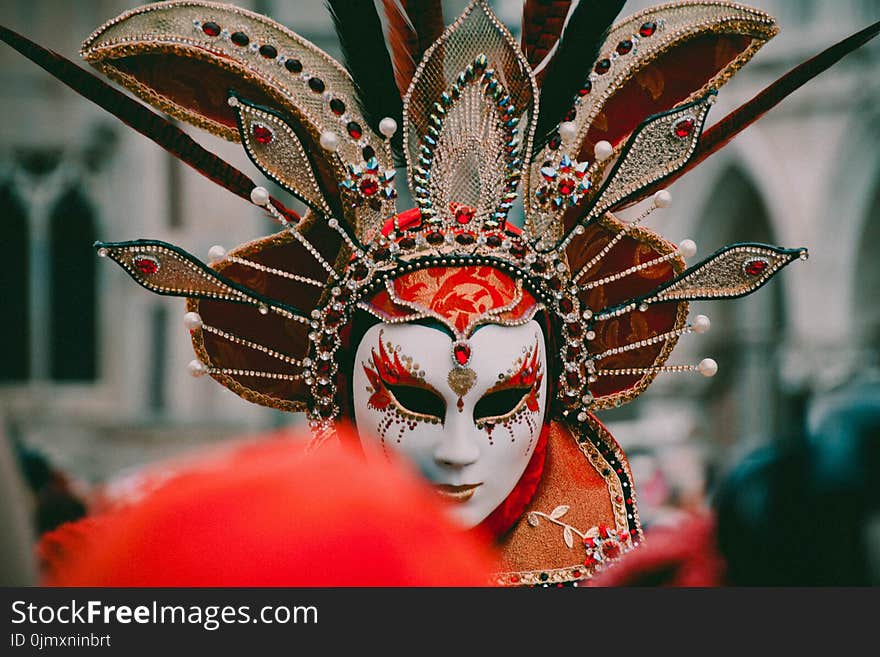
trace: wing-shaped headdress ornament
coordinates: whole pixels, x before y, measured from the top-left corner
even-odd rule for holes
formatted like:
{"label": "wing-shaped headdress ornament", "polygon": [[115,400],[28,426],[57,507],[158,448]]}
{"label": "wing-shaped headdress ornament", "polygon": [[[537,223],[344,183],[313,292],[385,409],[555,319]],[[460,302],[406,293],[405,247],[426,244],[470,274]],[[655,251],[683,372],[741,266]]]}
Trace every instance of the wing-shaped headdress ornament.
{"label": "wing-shaped headdress ornament", "polygon": [[[484,0],[475,0],[446,28],[438,0],[384,0],[390,58],[374,3],[329,2],[349,60],[347,69],[296,33],[267,18],[226,4],[184,0],[152,4],[124,13],[97,29],[83,44],[82,58],[155,108],[243,146],[259,170],[310,208],[302,218],[232,167],[194,143],[170,122],[58,56],[5,29],[3,39],[218,183],[261,207],[278,220],[282,232],[234,248],[207,264],[169,244],[146,240],[98,244],[98,253],[119,263],[138,283],[158,293],[186,297],[195,352],[193,374],[208,374],[249,401],[287,410],[307,410],[315,430],[325,430],[345,411],[343,365],[353,318],[360,309],[390,322],[432,317],[448,323],[456,336],[453,365],[466,365],[469,333],[482,322],[517,323],[543,308],[549,316],[556,350],[553,413],[572,427],[587,420],[588,411],[631,401],[662,371],[715,371],[714,360],[690,366],[665,364],[679,336],[709,328],[704,316],[687,322],[687,301],[741,296],[755,291],[806,250],[745,243],[726,247],[688,268],[693,243],[674,245],[639,224],[654,208],[669,205],[669,194],[657,188],[685,172],[789,93],[878,32],[876,25],[829,49],[791,73],[708,131],[709,143],[701,138],[716,92],[777,30],[772,18],[757,10],[726,2],[685,1],[661,5],[612,24],[623,2],[526,2],[522,49]],[[438,281],[452,271],[478,272],[497,292],[488,308],[460,322],[433,308],[415,279],[427,273]],[[398,213],[395,161],[406,163],[405,178],[417,207]],[[614,211],[650,197],[645,211],[629,223],[615,218]],[[507,219],[520,194],[526,217],[522,230]]]}

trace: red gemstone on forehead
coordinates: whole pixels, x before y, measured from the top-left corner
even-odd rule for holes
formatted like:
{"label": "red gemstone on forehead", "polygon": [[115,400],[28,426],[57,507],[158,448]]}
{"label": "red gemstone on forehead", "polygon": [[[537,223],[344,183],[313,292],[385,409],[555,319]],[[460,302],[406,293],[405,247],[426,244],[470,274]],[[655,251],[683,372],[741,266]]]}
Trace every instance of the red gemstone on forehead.
{"label": "red gemstone on forehead", "polygon": [[262,144],[268,144],[272,141],[274,136],[271,130],[267,127],[262,125],[257,124],[252,127],[252,133],[255,140]]}
{"label": "red gemstone on forehead", "polygon": [[680,138],[684,138],[688,136],[693,132],[695,125],[695,121],[692,119],[683,119],[675,124],[674,129],[675,135]]}
{"label": "red gemstone on forehead", "polygon": [[361,192],[364,196],[371,196],[377,193],[379,189],[379,184],[377,179],[372,177],[365,177],[360,183],[359,188]]}
{"label": "red gemstone on forehead", "polygon": [[463,225],[469,223],[474,216],[475,212],[474,208],[467,206],[462,206],[457,208],[455,212],[455,218],[458,223]]}
{"label": "red gemstone on forehead", "polygon": [[745,268],[746,273],[751,276],[757,276],[765,272],[769,265],[768,261],[761,259],[755,259],[746,263]]}
{"label": "red gemstone on forehead", "polygon": [[147,276],[154,274],[158,271],[159,267],[158,261],[154,258],[144,256],[146,257],[139,257],[134,259],[133,264],[140,274]]}
{"label": "red gemstone on forehead", "polygon": [[202,29],[205,34],[212,37],[215,37],[219,35],[221,30],[219,25],[214,22],[207,22],[202,25]]}
{"label": "red gemstone on forehead", "polygon": [[453,355],[457,364],[464,367],[469,362],[471,355],[471,350],[469,344],[456,344],[453,349]]}
{"label": "red gemstone on forehead", "polygon": [[639,32],[640,36],[644,37],[648,37],[654,34],[657,26],[655,22],[650,21],[645,23],[640,27]]}

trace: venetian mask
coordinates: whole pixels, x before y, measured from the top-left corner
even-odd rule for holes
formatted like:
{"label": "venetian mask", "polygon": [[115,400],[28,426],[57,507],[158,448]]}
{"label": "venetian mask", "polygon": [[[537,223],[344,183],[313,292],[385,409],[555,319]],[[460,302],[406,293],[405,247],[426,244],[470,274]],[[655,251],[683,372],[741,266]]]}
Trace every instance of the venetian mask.
{"label": "venetian mask", "polygon": [[355,420],[362,440],[379,447],[365,450],[381,458],[392,450],[403,454],[415,464],[443,497],[450,501],[453,515],[465,527],[473,527],[486,518],[512,491],[529,462],[540,436],[547,404],[547,361],[545,341],[539,324],[534,319],[517,326],[483,325],[466,341],[468,359],[462,359],[460,345],[447,331],[427,325],[377,323],[366,331],[356,351],[353,378],[353,400]]}

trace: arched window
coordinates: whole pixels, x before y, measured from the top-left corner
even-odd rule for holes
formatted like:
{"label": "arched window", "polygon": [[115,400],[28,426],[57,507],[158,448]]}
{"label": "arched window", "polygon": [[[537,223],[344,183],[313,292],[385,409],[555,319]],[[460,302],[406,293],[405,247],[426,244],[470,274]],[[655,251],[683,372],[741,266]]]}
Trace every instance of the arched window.
{"label": "arched window", "polygon": [[[721,461],[737,456],[741,450],[778,436],[783,431],[796,430],[795,409],[788,404],[780,384],[781,345],[785,327],[783,274],[754,294],[744,298],[719,302],[692,304],[692,314],[703,313],[712,319],[712,330],[699,341],[699,351],[716,359],[720,365],[718,375],[709,381],[701,401],[706,414],[708,437]],[[695,236],[702,258],[724,245],[743,242],[776,243],[766,207],[752,181],[739,168],[730,168],[718,181],[702,217],[702,222]]]}
{"label": "arched window", "polygon": [[4,264],[0,271],[0,288],[3,298],[3,320],[0,324],[0,339],[3,345],[4,353],[0,370],[0,382],[16,382],[28,380],[30,373],[30,304],[29,285],[30,245],[28,219],[25,207],[10,184],[1,184],[0,189],[0,211],[2,215],[0,222],[0,242],[4,250]]}
{"label": "arched window", "polygon": [[96,236],[93,208],[78,189],[71,188],[61,196],[53,208],[50,218],[50,261],[51,265],[50,288],[50,375],[53,380],[68,381],[92,381],[97,376],[97,325],[96,260],[92,246]]}
{"label": "arched window", "polygon": [[876,293],[880,288],[880,260],[877,256],[876,246],[880,241],[880,181],[878,179],[868,207],[868,212],[859,242],[854,271],[856,277],[854,306],[856,310],[855,325],[855,337],[871,359],[869,365],[876,367],[880,364],[880,306],[876,299]]}

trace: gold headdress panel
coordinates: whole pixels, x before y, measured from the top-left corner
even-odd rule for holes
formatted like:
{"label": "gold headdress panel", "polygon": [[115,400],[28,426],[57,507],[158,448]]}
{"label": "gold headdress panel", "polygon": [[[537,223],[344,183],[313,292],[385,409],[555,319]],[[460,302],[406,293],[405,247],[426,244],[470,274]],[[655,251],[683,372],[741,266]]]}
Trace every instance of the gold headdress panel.
{"label": "gold headdress panel", "polygon": [[[474,0],[423,54],[402,101],[402,129],[407,181],[419,209],[396,215],[392,142],[396,121],[385,119],[376,131],[361,111],[356,86],[344,68],[309,42],[267,18],[226,5],[201,2],[156,3],[124,14],[98,29],[83,45],[83,58],[164,112],[238,142],[263,172],[308,205],[310,213],[298,221],[257,188],[251,197],[284,224],[285,231],[238,247],[208,266],[172,245],[149,241],[100,244],[100,253],[117,261],[140,283],[155,292],[189,297],[198,373],[205,372],[250,401],[288,410],[307,410],[315,430],[326,430],[341,411],[337,378],[341,349],[354,312],[404,273],[435,267],[491,266],[518,282],[550,312],[558,351],[554,413],[573,426],[586,421],[589,411],[632,400],[664,369],[692,370],[696,367],[663,365],[680,335],[694,329],[686,321],[688,300],[740,296],[754,290],[803,252],[750,243],[728,247],[688,270],[678,248],[649,230],[616,220],[610,212],[639,199],[647,187],[683,169],[693,156],[715,92],[776,30],[772,20],[760,11],[726,3],[692,2],[664,5],[624,20],[611,29],[595,64],[575,86],[569,109],[548,135],[537,134],[540,91],[536,77],[519,46],[483,0]],[[507,222],[508,213],[521,192],[527,220],[521,231]],[[650,207],[665,203],[661,193]]]}

